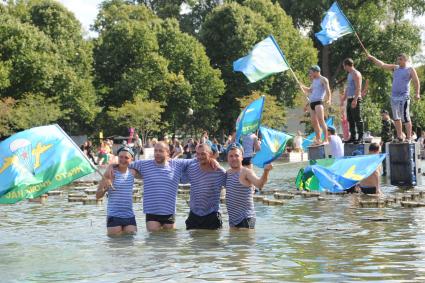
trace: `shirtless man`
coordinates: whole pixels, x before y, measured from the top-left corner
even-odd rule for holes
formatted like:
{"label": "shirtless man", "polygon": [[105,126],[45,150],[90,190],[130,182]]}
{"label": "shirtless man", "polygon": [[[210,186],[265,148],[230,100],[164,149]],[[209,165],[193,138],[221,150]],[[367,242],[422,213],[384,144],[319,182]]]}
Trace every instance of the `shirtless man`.
{"label": "shirtless man", "polygon": [[[381,190],[380,189],[380,177],[382,172],[381,165],[379,165],[379,166],[375,172],[373,173],[368,177],[364,179],[359,183],[358,187],[363,193],[368,194],[382,194]],[[379,154],[380,152],[380,148],[379,144],[375,143],[371,143],[369,149],[369,154]]]}

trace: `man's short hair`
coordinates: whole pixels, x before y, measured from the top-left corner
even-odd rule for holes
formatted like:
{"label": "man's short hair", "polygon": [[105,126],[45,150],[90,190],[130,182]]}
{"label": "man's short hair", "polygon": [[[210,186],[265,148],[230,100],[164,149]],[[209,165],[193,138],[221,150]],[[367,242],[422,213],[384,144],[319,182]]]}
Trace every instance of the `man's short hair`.
{"label": "man's short hair", "polygon": [[397,56],[400,57],[402,57],[406,60],[408,60],[408,55],[405,53],[401,53]]}
{"label": "man's short hair", "polygon": [[343,65],[352,67],[353,65],[354,67],[354,63],[353,59],[349,58],[346,58],[345,60],[344,58]]}
{"label": "man's short hair", "polygon": [[369,147],[369,152],[379,152],[380,148],[380,145],[377,143],[371,143]]}

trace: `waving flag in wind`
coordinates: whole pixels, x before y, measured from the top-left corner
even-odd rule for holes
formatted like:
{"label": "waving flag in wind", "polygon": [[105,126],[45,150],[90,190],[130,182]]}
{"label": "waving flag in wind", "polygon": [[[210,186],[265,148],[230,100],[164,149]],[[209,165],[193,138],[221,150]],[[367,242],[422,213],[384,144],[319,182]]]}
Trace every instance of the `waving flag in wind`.
{"label": "waving flag in wind", "polygon": [[[375,154],[371,155],[364,155],[331,159],[327,162],[319,162],[304,169],[304,178],[297,177],[297,187],[306,189],[308,190],[312,188],[306,183],[311,182],[310,186],[318,184],[318,190],[320,191],[327,190],[331,192],[341,192],[350,188],[369,176],[380,166],[386,155],[384,154]],[[300,181],[304,182],[304,184],[300,184]],[[315,177],[317,181],[314,180]]]}
{"label": "waving flag in wind", "polygon": [[341,37],[348,34],[355,32],[353,27],[340,8],[337,2],[334,2],[333,4],[327,12],[321,24],[322,30],[315,34],[316,38],[324,45],[328,45],[332,43]]}
{"label": "waving flag in wind", "polygon": [[273,36],[271,35],[255,45],[251,52],[248,55],[237,60],[233,64],[233,70],[243,72],[251,83],[256,82],[273,74],[285,71],[290,68],[285,56]]}
{"label": "waving flag in wind", "polygon": [[58,125],[52,125],[33,128],[25,131],[20,132],[12,136],[0,143],[0,204],[9,203],[14,203],[27,198],[35,198],[43,194],[48,191],[70,183],[74,180],[91,173],[95,171],[91,164],[81,151]]}
{"label": "waving flag in wind", "polygon": [[242,135],[246,135],[250,133],[256,132],[260,126],[263,108],[264,106],[265,96],[261,96],[261,98],[255,100],[248,105],[240,114],[236,122],[236,142],[240,142],[239,141]]}
{"label": "waving flag in wind", "polygon": [[263,169],[265,165],[270,163],[276,159],[284,152],[286,145],[287,141],[293,137],[282,132],[276,131],[276,130],[260,126],[260,131],[262,139],[260,151],[256,153],[251,162],[256,166]]}

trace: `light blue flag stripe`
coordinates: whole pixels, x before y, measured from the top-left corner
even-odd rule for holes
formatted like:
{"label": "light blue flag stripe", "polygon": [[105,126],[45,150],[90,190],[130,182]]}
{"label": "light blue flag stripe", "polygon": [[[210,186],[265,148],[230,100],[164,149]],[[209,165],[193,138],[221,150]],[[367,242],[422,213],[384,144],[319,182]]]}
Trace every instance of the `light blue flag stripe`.
{"label": "light blue flag stripe", "polygon": [[316,38],[324,45],[328,45],[332,43],[341,37],[347,34],[353,33],[354,29],[351,24],[342,11],[339,6],[337,2],[334,2],[333,4],[327,12],[321,24],[322,30],[315,34]]}
{"label": "light blue flag stripe", "polygon": [[[307,152],[308,148],[313,142],[315,137],[315,133],[313,132],[304,139],[302,145],[304,151]],[[326,125],[329,126],[333,126],[334,124],[334,119],[333,117],[329,117],[326,121]],[[322,131],[322,138],[324,138],[324,134]]]}
{"label": "light blue flag stripe", "polygon": [[319,181],[320,186],[319,191],[328,190],[332,192],[339,192],[351,188],[365,178],[371,175],[381,164],[387,154],[374,154],[372,155],[367,155],[348,157],[336,158],[334,163],[330,166],[326,167],[319,165],[313,165],[306,167],[305,172],[312,171]]}
{"label": "light blue flag stripe", "polygon": [[251,83],[256,82],[269,76],[276,73],[282,72],[290,68],[288,63],[282,51],[273,36],[271,35],[255,45],[251,52],[246,56],[234,61],[233,66],[233,70],[243,72]]}
{"label": "light blue flag stripe", "polygon": [[256,166],[263,169],[265,165],[270,163],[279,157],[284,152],[286,145],[287,141],[293,137],[289,135],[269,128],[261,126],[260,128],[261,138],[261,148],[252,159],[252,163]]}
{"label": "light blue flag stripe", "polygon": [[239,141],[242,135],[246,135],[257,131],[260,125],[265,100],[265,96],[264,96],[250,103],[240,114],[236,122],[236,142],[240,142]]}

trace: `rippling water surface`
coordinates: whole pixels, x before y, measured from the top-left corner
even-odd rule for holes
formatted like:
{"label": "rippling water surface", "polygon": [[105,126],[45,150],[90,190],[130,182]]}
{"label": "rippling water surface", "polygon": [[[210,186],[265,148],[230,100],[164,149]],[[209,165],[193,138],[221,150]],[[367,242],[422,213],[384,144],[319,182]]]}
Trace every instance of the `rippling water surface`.
{"label": "rippling water surface", "polygon": [[[47,203],[43,205],[24,202],[14,205],[0,207],[0,282],[195,282],[218,281],[275,282],[344,282],[367,281],[390,282],[425,282],[425,208],[407,209],[398,207],[369,209],[357,208],[355,204],[359,196],[343,196],[325,195],[325,200],[296,198],[288,201],[284,206],[267,206],[256,202],[257,219],[256,230],[252,232],[230,232],[228,228],[226,208],[222,206],[225,227],[220,231],[185,231],[184,221],[188,213],[188,207],[185,197],[178,197],[177,230],[173,232],[146,233],[140,202],[134,205],[140,233],[133,237],[109,238],[105,235],[106,205],[97,206],[68,203],[66,197],[50,197]],[[284,165],[278,164],[272,172],[266,189],[287,189],[293,187],[293,180],[301,164]],[[387,186],[384,191],[391,194],[398,189]]]}

